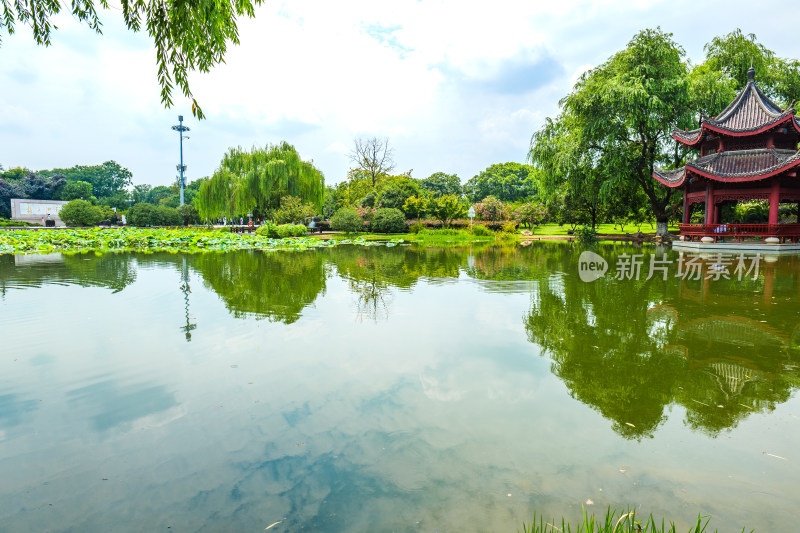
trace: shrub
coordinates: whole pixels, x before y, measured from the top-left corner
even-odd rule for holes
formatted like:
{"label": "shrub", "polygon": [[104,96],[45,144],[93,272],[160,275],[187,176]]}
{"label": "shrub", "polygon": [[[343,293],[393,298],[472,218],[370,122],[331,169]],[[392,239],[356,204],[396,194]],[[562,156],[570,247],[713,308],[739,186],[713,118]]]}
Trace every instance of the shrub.
{"label": "shrub", "polygon": [[367,222],[371,222],[377,210],[381,207],[380,204],[376,207],[371,207],[366,205],[362,205],[355,207],[356,213],[362,220]]}
{"label": "shrub", "polygon": [[577,238],[577,240],[580,244],[589,245],[595,244],[597,241],[597,232],[592,228],[588,226],[581,226],[574,233]]}
{"label": "shrub", "polygon": [[488,196],[481,201],[473,205],[477,218],[480,220],[490,221],[494,222],[500,220],[505,220],[509,217],[507,206],[500,200],[493,196]]}
{"label": "shrub", "polygon": [[341,208],[335,212],[331,220],[331,225],[332,229],[349,233],[359,232],[363,230],[363,221],[354,208]]}
{"label": "shrub", "polygon": [[473,235],[480,236],[489,236],[493,234],[493,233],[489,228],[482,224],[475,224],[472,228]]}
{"label": "shrub", "polygon": [[73,199],[62,207],[59,213],[59,217],[69,226],[93,226],[101,222],[104,218],[104,214],[101,208],[93,205],[88,201],[77,199]]}
{"label": "shrub", "polygon": [[303,202],[301,198],[293,196],[282,196],[280,203],[280,207],[273,212],[272,217],[276,224],[285,224],[289,223],[300,222],[304,219],[313,215],[315,210],[311,204]]}
{"label": "shrub", "polygon": [[262,225],[256,229],[256,235],[265,237],[274,238],[278,238],[277,227],[272,221],[264,221]]}
{"label": "shrub", "polygon": [[419,222],[414,222],[414,223],[410,225],[408,229],[409,233],[416,234],[418,234],[421,230],[425,229],[425,225]]}
{"label": "shrub", "polygon": [[293,237],[303,237],[306,233],[307,229],[304,225],[300,224],[281,224],[276,227],[277,236],[280,238]]}
{"label": "shrub", "polygon": [[502,225],[502,232],[507,233],[516,233],[517,231],[517,226],[515,222],[511,221],[507,222]]}
{"label": "shrub", "polygon": [[175,208],[170,207],[163,205],[155,207],[156,217],[156,222],[151,225],[170,226],[179,226],[183,225],[183,218],[179,211]]}
{"label": "shrub", "polygon": [[398,209],[394,208],[379,208],[376,212],[373,219],[371,227],[372,231],[379,233],[403,233],[406,229],[404,214]]}
{"label": "shrub", "polygon": [[197,210],[193,205],[189,204],[184,205],[177,208],[177,209],[183,220],[183,225],[189,225],[198,224],[200,220],[199,214]]}
{"label": "shrub", "polygon": [[144,203],[140,203],[133,206],[128,212],[127,219],[130,224],[138,227],[155,226],[178,226],[183,225],[183,217],[177,209],[166,206],[155,206],[151,204]]}
{"label": "shrub", "polygon": [[127,220],[130,225],[141,227],[152,225],[156,207],[154,205],[146,203],[139,203],[132,206],[127,213]]}
{"label": "shrub", "polygon": [[527,225],[531,228],[544,222],[547,215],[547,209],[542,203],[528,202],[516,208],[513,213],[513,217],[520,225]]}

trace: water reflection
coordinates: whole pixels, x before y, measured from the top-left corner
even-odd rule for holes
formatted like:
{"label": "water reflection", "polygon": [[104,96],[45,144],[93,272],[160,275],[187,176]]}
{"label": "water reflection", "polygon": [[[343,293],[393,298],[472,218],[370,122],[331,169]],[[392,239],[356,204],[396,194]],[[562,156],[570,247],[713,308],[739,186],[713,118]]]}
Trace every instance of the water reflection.
{"label": "water reflection", "polygon": [[304,308],[312,303],[325,291],[328,268],[325,257],[313,250],[308,251],[274,252],[248,251],[229,254],[208,253],[191,256],[189,265],[202,275],[205,284],[220,296],[229,311],[236,317],[266,318],[271,321],[291,324],[299,319]]}
{"label": "water reflection", "polygon": [[124,425],[145,417],[163,412],[178,405],[175,396],[162,385],[151,385],[143,383],[131,384],[123,384],[113,380],[108,379],[82,387],[66,392],[67,401],[71,408],[78,409],[84,413],[87,418],[91,420],[93,428],[97,431],[103,432],[116,427]]}
{"label": "water reflection", "polygon": [[[0,466],[0,521],[15,530],[169,530],[260,530],[283,519],[272,531],[513,530],[537,508],[556,515],[577,512],[589,496],[601,507],[634,501],[671,516],[698,511],[729,519],[721,530],[739,530],[738,521],[763,529],[747,517],[764,514],[780,523],[781,513],[759,509],[786,508],[798,498],[796,462],[762,456],[762,451],[789,456],[798,431],[788,416],[797,405],[798,371],[798,259],[784,258],[764,265],[755,281],[642,280],[581,282],[577,275],[578,249],[558,244],[526,247],[425,249],[348,246],[309,251],[58,256],[38,262],[0,260],[0,286],[9,289],[0,305],[0,326],[13,350],[0,351]],[[50,300],[81,305],[73,315],[38,310]],[[627,247],[597,250],[613,265]],[[740,425],[728,440],[713,438]],[[13,290],[52,285],[58,290]],[[75,284],[109,289],[81,291]]]}
{"label": "water reflection", "polygon": [[136,261],[130,254],[79,254],[69,255],[57,253],[42,255],[0,255],[0,297],[5,296],[9,289],[40,287],[47,284],[77,285],[85,287],[93,286],[110,288],[117,293],[136,280]]}
{"label": "water reflection", "polygon": [[[574,397],[589,405],[613,422],[614,430],[624,436],[638,439],[651,435],[665,419],[665,408],[676,403],[685,407],[688,426],[712,435],[734,427],[749,414],[772,410],[800,385],[797,344],[791,340],[792,331],[798,329],[800,305],[797,300],[798,258],[785,258],[779,263],[767,263],[756,280],[632,280],[618,281],[606,278],[586,284],[569,277],[550,275],[533,295],[530,313],[524,318],[529,340],[544,347],[553,362],[552,371],[564,380]],[[610,264],[617,262],[618,252],[607,255]]]}
{"label": "water reflection", "polygon": [[[422,280],[431,285],[453,282],[463,275],[475,280],[488,292],[530,293],[532,302],[522,321],[529,341],[539,346],[552,361],[551,371],[565,383],[571,395],[609,419],[616,433],[633,440],[652,436],[666,419],[666,408],[675,404],[685,407],[687,426],[712,435],[731,428],[753,413],[769,411],[787,400],[800,383],[800,258],[789,257],[763,262],[757,279],[732,280],[688,279],[615,280],[611,274],[592,283],[582,283],[576,275],[579,250],[568,245],[543,243],[527,247],[460,247],[420,249],[412,246],[382,247],[342,246],[320,250],[281,252],[246,251],[189,255],[165,254],[84,254],[17,260],[12,256],[0,256],[0,289],[34,287],[49,283],[107,287],[118,292],[135,281],[137,267],[173,267],[183,300],[183,333],[187,342],[199,327],[190,311],[191,272],[196,272],[235,318],[257,318],[290,325],[301,319],[305,309],[324,297],[331,276],[344,280],[353,299],[352,310],[357,320],[389,321],[397,291],[411,291]],[[612,266],[632,248],[611,247],[600,250]]]}

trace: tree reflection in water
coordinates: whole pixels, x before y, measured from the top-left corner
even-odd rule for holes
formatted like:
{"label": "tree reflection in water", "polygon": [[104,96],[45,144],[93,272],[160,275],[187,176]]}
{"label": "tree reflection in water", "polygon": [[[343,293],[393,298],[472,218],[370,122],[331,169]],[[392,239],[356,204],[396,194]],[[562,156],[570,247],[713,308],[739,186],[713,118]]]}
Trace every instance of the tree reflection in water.
{"label": "tree reflection in water", "polygon": [[354,312],[359,319],[389,320],[395,292],[411,290],[422,280],[429,285],[452,282],[464,274],[493,291],[531,292],[531,305],[523,320],[529,342],[537,344],[552,361],[551,371],[564,382],[572,396],[600,412],[620,435],[634,440],[651,436],[665,419],[666,407],[677,404],[686,409],[686,425],[713,436],[730,429],[753,413],[769,411],[787,400],[800,383],[800,257],[765,261],[756,280],[685,281],[674,277],[619,281],[612,278],[618,254],[634,252],[625,246],[598,249],[611,266],[611,273],[592,283],[582,283],[577,276],[579,249],[568,245],[539,243],[528,247],[463,247],[441,248],[341,246],[318,250],[270,252],[250,251],[188,255],[170,254],[80,254],[25,257],[0,256],[0,295],[13,288],[39,287],[48,283],[106,287],[117,292],[135,281],[138,266],[159,264],[175,268],[185,303],[184,333],[189,341],[194,325],[189,312],[190,269],[201,275],[205,285],[219,296],[232,316],[292,324],[301,318],[304,309],[325,294],[328,279],[335,274],[346,282],[355,299]]}
{"label": "tree reflection in water", "polygon": [[[553,361],[552,372],[565,382],[572,396],[591,406],[613,422],[614,430],[625,437],[638,439],[652,435],[665,417],[665,407],[675,403],[685,407],[688,426],[714,436],[735,426],[752,413],[773,410],[777,404],[784,403],[800,384],[798,344],[792,333],[798,329],[798,260],[785,258],[780,263],[766,264],[756,281],[719,280],[683,281],[675,278],[619,281],[606,277],[591,283],[583,283],[577,279],[577,257],[564,256],[563,272],[569,272],[571,260],[574,274],[543,274],[533,294],[530,311],[524,318],[529,340],[543,347]],[[614,266],[617,253],[603,255]]]}

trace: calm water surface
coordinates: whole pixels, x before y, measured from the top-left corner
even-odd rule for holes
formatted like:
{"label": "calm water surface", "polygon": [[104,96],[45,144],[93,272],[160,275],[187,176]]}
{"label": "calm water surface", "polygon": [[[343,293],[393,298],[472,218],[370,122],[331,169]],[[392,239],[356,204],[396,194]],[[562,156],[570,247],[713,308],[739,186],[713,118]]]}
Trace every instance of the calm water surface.
{"label": "calm water surface", "polygon": [[[676,520],[683,530],[700,513],[713,515],[712,525],[722,530],[794,531],[800,490],[800,258],[769,258],[761,263],[756,279],[680,280],[677,254],[670,252],[669,279],[645,279],[653,249],[600,248],[611,272],[590,284],[578,280],[578,250],[570,246],[536,245],[525,248],[429,249],[343,246],[319,251],[182,255],[147,254],[0,256],[0,531],[260,531],[281,520],[271,531],[516,531],[534,512],[576,518],[583,504],[601,514],[607,506],[632,507]],[[644,253],[641,280],[611,279],[623,253]],[[711,273],[715,260],[699,261]]]}

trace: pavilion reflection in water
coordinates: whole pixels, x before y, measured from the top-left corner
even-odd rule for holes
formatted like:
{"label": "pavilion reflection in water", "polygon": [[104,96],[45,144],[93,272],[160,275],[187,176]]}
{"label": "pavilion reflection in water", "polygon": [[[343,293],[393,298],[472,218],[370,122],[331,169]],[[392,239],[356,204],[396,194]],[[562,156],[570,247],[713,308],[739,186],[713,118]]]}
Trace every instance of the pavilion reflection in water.
{"label": "pavilion reflection in water", "polygon": [[[696,409],[710,411],[727,409],[731,425],[749,411],[774,408],[776,402],[785,401],[793,389],[799,385],[798,373],[800,350],[800,315],[798,309],[800,258],[785,258],[779,263],[768,259],[763,263],[757,279],[680,281],[677,295],[647,310],[648,324],[656,330],[666,326],[670,331],[666,337],[670,342],[662,347],[665,353],[682,356],[686,360],[688,375],[703,375],[710,386],[699,398],[691,399]],[[745,409],[740,413],[734,413],[740,407]]]}

